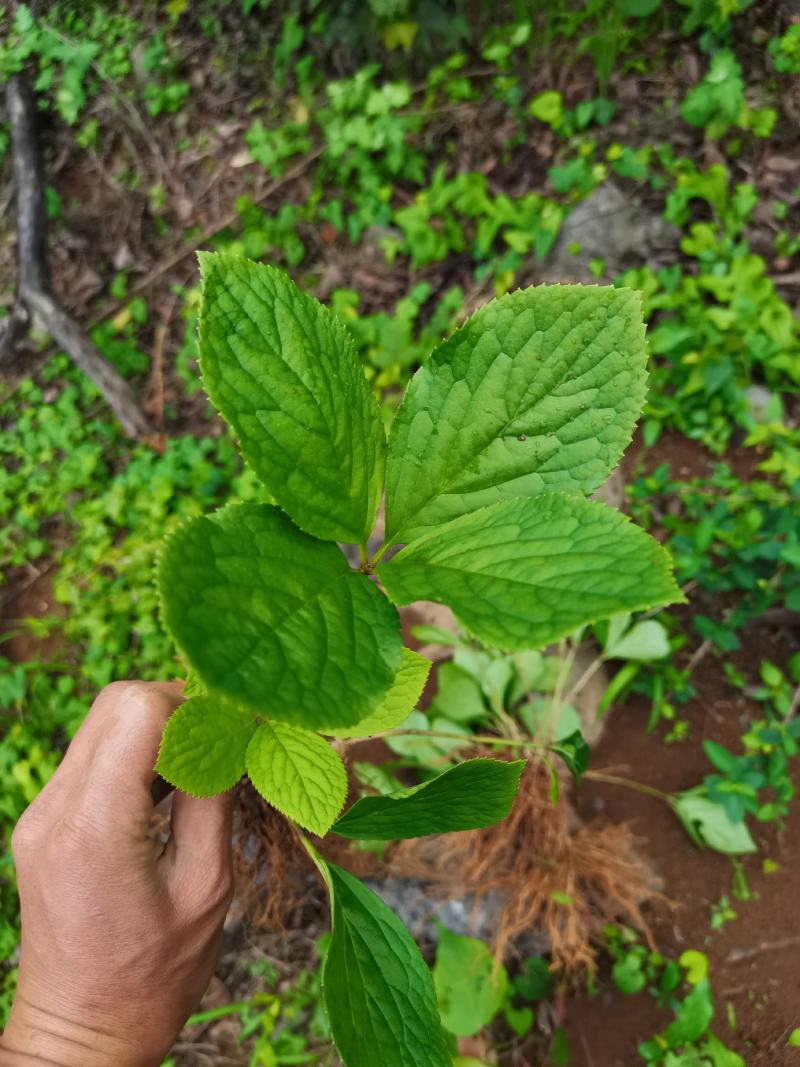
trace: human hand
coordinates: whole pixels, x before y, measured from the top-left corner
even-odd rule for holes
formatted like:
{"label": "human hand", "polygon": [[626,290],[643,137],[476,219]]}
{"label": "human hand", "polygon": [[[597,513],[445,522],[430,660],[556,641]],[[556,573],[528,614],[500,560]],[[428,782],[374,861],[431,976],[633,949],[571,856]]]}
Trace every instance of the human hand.
{"label": "human hand", "polygon": [[153,772],[164,723],[180,701],[180,684],[121,682],[107,687],[96,700],[51,781],[22,816],[12,838],[21,901],[22,933],[18,990],[6,1030],[0,1039],[0,1066],[23,1067],[34,1064],[63,1067],[152,1067],[161,1061],[206,988],[215,968],[223,921],[232,895],[231,828],[232,794],[199,800],[177,792],[173,796],[170,840],[163,846],[148,837]]}

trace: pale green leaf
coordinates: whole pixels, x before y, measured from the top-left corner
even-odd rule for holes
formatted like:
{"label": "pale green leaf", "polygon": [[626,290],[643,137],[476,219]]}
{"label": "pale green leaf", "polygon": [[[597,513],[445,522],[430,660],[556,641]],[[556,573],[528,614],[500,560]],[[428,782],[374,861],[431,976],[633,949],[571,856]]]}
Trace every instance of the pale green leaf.
{"label": "pale green leaf", "polygon": [[[388,747],[399,755],[410,758],[418,762],[441,762],[442,756],[472,742],[473,731],[459,723],[440,717],[431,720],[424,712],[413,711],[399,727],[399,731],[407,730],[421,732],[417,734],[404,734],[400,732],[388,735],[385,740]],[[448,735],[444,737],[438,735],[439,730]],[[456,735],[461,735],[464,739],[459,741]]]}
{"label": "pale green leaf", "polygon": [[232,788],[245,773],[245,754],[249,740],[258,726],[253,713],[219,696],[211,695],[198,695],[190,698],[177,709],[168,720],[162,738],[156,768],[161,776],[181,791],[196,796],[209,796]]}
{"label": "pale green leaf", "polygon": [[324,865],[332,900],[332,936],[323,967],[323,990],[333,1038],[345,1067],[451,1067],[452,1060],[438,1014],[431,975],[413,939],[395,914],[356,878],[332,864]]}
{"label": "pale green leaf", "polygon": [[348,785],[346,771],[340,757],[324,739],[317,734],[285,723],[273,721],[259,726],[251,739],[246,751],[246,769],[253,786],[273,806],[301,826],[323,837],[332,826],[346,799]]}
{"label": "pale green leaf", "polygon": [[207,393],[237,433],[243,454],[280,507],[306,532],[327,540],[362,542],[372,529],[382,489],[385,454],[385,435],[376,400],[367,382],[351,336],[339,317],[297,288],[288,276],[274,268],[229,255],[201,253],[202,297],[199,333],[200,364]]}
{"label": "pale green leaf", "polygon": [[401,666],[391,686],[378,705],[369,715],[352,727],[338,727],[321,731],[340,738],[367,737],[395,727],[407,719],[419,700],[424,688],[432,663],[414,651],[403,648]]}
{"label": "pale green leaf", "polygon": [[559,493],[503,502],[455,520],[400,551],[390,562],[378,566],[378,575],[391,598],[400,605],[423,599],[449,604],[463,625],[482,641],[509,650],[542,647],[583,625],[625,610],[639,610],[683,599],[672,576],[669,556],[656,541],[617,512],[600,503],[571,495]]}
{"label": "pale green leaf", "polygon": [[473,676],[454,662],[448,661],[439,666],[436,676],[437,692],[431,704],[431,712],[440,714],[449,719],[459,722],[472,722],[486,717],[487,711],[481,691],[481,687]]}
{"label": "pale green leaf", "polygon": [[391,427],[387,465],[386,538],[391,543],[412,541],[442,523],[498,501],[556,490],[592,493],[613,469],[631,438],[645,398],[647,359],[639,294],[629,289],[576,285],[535,287],[511,293],[482,307],[458,331],[440,345],[413,378]]}
{"label": "pale green leaf", "polygon": [[501,1008],[508,986],[508,975],[502,964],[497,965],[493,956],[486,944],[477,939],[456,934],[437,923],[439,937],[433,979],[443,1025],[456,1036],[472,1036],[491,1021]]}
{"label": "pale green leaf", "polygon": [[657,620],[645,620],[636,624],[624,634],[606,646],[604,651],[607,658],[634,660],[633,661],[650,661],[664,658],[670,654],[669,638],[665,629]]}
{"label": "pale green leaf", "polygon": [[347,838],[366,840],[395,840],[487,827],[505,818],[511,809],[525,762],[479,758],[461,763],[418,787],[393,795],[361,797],[334,825],[334,832]]}
{"label": "pale green leaf", "polygon": [[732,822],[723,807],[705,796],[687,791],[676,796],[673,803],[675,812],[692,838],[698,843],[725,854],[737,855],[755,852],[756,847],[745,821],[737,823]]}
{"label": "pale green leaf", "polygon": [[387,690],[400,665],[401,643],[397,613],[368,578],[352,570],[338,547],[301,533],[276,506],[235,504],[183,526],[166,542],[159,561],[159,582],[164,620],[177,644],[204,685],[269,716],[312,728],[354,724],[364,717]]}

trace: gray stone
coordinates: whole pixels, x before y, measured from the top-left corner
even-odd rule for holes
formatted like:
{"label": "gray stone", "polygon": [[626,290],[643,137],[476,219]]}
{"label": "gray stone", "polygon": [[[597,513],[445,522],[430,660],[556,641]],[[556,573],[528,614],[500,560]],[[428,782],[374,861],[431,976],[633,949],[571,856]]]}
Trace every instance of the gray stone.
{"label": "gray stone", "polygon": [[[678,246],[679,232],[659,215],[646,209],[612,183],[606,182],[576,206],[564,223],[557,241],[540,274],[542,282],[596,282],[587,265],[590,259],[603,258],[606,264],[606,276],[610,278],[632,266],[646,264],[656,266],[663,261],[663,253]],[[580,251],[574,255],[569,252],[570,244],[580,244]]]}

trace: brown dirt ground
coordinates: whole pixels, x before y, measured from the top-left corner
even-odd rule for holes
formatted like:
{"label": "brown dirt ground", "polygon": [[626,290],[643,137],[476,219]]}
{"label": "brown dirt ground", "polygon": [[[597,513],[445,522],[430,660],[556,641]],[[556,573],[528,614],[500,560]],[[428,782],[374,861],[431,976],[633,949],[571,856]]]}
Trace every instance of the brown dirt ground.
{"label": "brown dirt ground", "polygon": [[[714,1025],[719,1037],[743,1055],[749,1067],[776,1067],[798,1063],[798,1052],[784,1048],[788,1034],[800,1021],[800,933],[800,884],[795,859],[800,849],[800,807],[795,803],[784,828],[758,827],[754,833],[760,852],[744,858],[743,866],[753,899],[738,902],[732,895],[733,867],[724,856],[694,847],[669,809],[660,801],[623,788],[585,781],[574,797],[580,814],[587,819],[601,814],[613,822],[629,822],[635,833],[647,840],[647,853],[664,882],[664,893],[670,902],[652,909],[652,931],[660,951],[674,957],[689,947],[707,952],[717,1012]],[[731,689],[720,677],[719,662],[707,658],[700,666],[695,680],[699,695],[686,709],[692,728],[687,741],[669,746],[643,729],[648,709],[638,700],[616,710],[598,747],[592,754],[591,767],[630,776],[668,792],[695,786],[709,770],[700,742],[707,737],[735,749],[738,738],[755,710],[745,698],[731,700]],[[665,1027],[671,1017],[645,996],[627,997],[616,991],[606,973],[601,975],[599,996],[580,996],[567,1005],[567,1022],[573,1067],[625,1067],[639,1062],[635,1046]],[[786,639],[778,632],[761,629],[754,632],[739,657],[740,666],[752,665],[764,657],[780,661],[786,653]],[[727,894],[738,916],[716,932],[710,929],[711,907]],[[780,864],[777,873],[764,873],[762,865],[766,856]],[[732,1030],[726,1020],[727,1004],[735,1011],[736,1029]]]}

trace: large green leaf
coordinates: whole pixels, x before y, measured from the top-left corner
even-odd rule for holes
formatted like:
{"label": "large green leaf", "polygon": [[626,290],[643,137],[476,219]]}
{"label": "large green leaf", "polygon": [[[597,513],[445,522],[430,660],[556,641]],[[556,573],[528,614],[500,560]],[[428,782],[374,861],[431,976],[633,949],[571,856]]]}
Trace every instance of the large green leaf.
{"label": "large green leaf", "polygon": [[356,878],[332,864],[322,865],[332,897],[332,936],[323,967],[323,991],[333,1037],[345,1067],[451,1067],[452,1061],[438,1014],[431,975],[413,939],[394,913]]}
{"label": "large green leaf", "polygon": [[205,685],[272,717],[312,728],[354,724],[364,717],[388,689],[400,665],[402,647],[396,611],[368,578],[352,570],[340,550],[333,544],[318,541],[298,530],[278,508],[262,505],[232,505],[180,528],[166,543],[159,562],[159,581],[164,619],[175,640]]}
{"label": "large green leaf", "polygon": [[756,852],[757,847],[744,820],[737,823],[732,822],[723,806],[715,802],[697,790],[688,790],[676,795],[673,804],[674,811],[689,834],[698,845],[706,846],[722,853],[734,855]]}
{"label": "large green leaf", "polygon": [[252,736],[246,752],[246,770],[255,788],[272,805],[299,825],[321,836],[325,835],[333,824],[345,801],[348,787],[347,776],[342,760],[329,744],[317,734],[283,723],[274,721],[262,724]]}
{"label": "large green leaf", "polygon": [[167,722],[162,739],[156,769],[159,774],[178,789],[193,796],[208,796],[232,788],[245,773],[245,755],[249,741],[257,726],[256,718],[249,710],[239,707],[222,697],[209,695],[198,695],[190,698],[175,711]]}
{"label": "large green leaf", "polygon": [[282,271],[235,256],[201,253],[202,295],[199,336],[200,362],[205,386],[213,402],[236,431],[243,454],[276,501],[304,531],[323,539],[353,542],[365,541],[373,525],[382,489],[385,454],[385,435],[377,406],[348,330],[337,316],[297,288]]}
{"label": "large green leaf", "polygon": [[489,826],[505,818],[511,809],[525,761],[508,761],[479,758],[461,763],[421,786],[393,795],[362,797],[333,825],[334,832],[347,838],[384,840],[405,839],[440,833],[469,830]]}
{"label": "large green leaf", "polygon": [[413,651],[403,647],[401,666],[391,686],[378,705],[368,716],[352,727],[338,727],[321,731],[340,738],[367,737],[391,729],[405,721],[418,702],[423,691],[431,666],[430,661]]}
{"label": "large green leaf", "polygon": [[672,577],[669,556],[657,542],[615,510],[577,496],[560,493],[503,502],[462,517],[401,550],[392,560],[378,567],[378,574],[391,598],[399,605],[422,599],[444,602],[480,640],[508,650],[542,647],[581,626],[623,611],[639,610],[683,599]]}
{"label": "large green leaf", "polygon": [[591,493],[613,469],[630,440],[646,394],[646,354],[639,295],[632,290],[575,285],[533,287],[512,293],[481,308],[451,337],[443,342],[415,375],[396,414],[389,438],[386,498],[386,539],[392,543],[413,541],[439,524],[500,500],[559,490]]}
{"label": "large green leaf", "polygon": [[504,966],[498,963],[485,943],[477,939],[456,934],[438,924],[439,937],[433,979],[443,1024],[450,1032],[458,1036],[472,1036],[491,1021],[501,1008],[508,986],[508,976]]}

